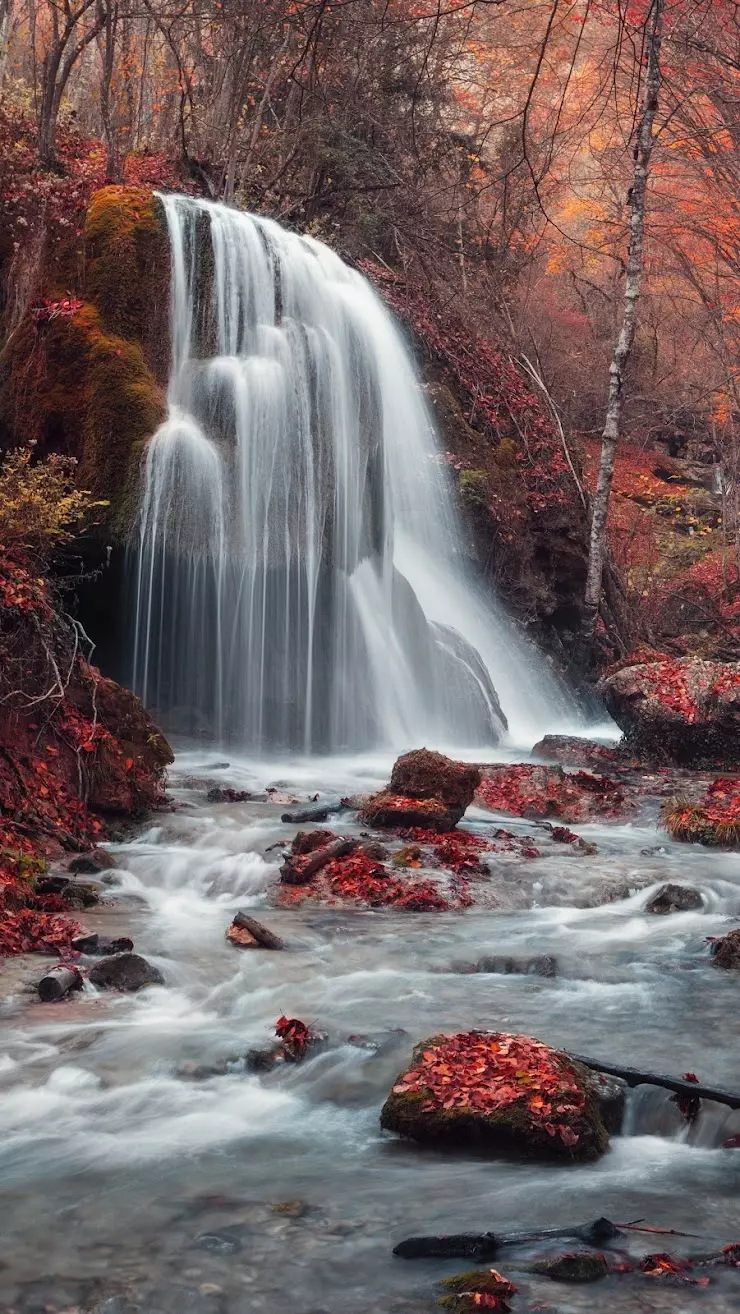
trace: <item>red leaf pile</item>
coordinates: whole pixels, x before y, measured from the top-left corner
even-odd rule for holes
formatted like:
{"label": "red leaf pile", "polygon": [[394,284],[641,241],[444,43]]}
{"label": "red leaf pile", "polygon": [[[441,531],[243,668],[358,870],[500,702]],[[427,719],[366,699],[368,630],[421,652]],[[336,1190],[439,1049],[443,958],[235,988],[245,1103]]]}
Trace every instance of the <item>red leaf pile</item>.
{"label": "red leaf pile", "polygon": [[570,1125],[572,1115],[582,1113],[586,1098],[569,1059],[535,1039],[503,1033],[473,1032],[443,1038],[422,1052],[421,1057],[393,1088],[392,1094],[420,1093],[424,1096],[421,1112],[444,1110],[467,1111],[485,1116],[519,1106],[552,1137],[558,1136],[568,1148],[578,1143],[579,1138]]}
{"label": "red leaf pile", "polygon": [[583,820],[591,816],[620,816],[625,809],[626,800],[623,788],[610,778],[583,771],[568,774],[560,766],[520,765],[488,766],[475,796],[480,805],[498,812],[506,812],[519,816],[558,817],[568,821]]}

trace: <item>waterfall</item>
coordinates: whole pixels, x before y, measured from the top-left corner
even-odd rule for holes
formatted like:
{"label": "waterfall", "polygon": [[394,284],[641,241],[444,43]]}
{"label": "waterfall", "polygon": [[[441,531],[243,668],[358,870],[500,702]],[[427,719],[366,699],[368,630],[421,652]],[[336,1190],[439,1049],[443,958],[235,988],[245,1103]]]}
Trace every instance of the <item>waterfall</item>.
{"label": "waterfall", "polygon": [[474,747],[495,744],[506,730],[506,713],[519,738],[551,717],[557,689],[544,664],[493,605],[480,599],[468,578],[444,462],[414,366],[393,320],[367,281],[322,243],[287,231],[271,220],[189,197],[163,195],[171,252],[171,364],[168,418],[148,442],[137,534],[134,687],[169,729],[210,734],[254,750],[285,747],[308,752],[445,744]]}

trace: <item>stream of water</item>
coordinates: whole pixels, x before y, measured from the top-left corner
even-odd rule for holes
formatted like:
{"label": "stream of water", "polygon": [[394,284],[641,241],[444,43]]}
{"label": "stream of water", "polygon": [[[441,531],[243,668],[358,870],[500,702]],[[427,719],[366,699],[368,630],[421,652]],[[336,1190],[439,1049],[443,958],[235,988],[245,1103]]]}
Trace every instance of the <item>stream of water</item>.
{"label": "stream of water", "polygon": [[[277,783],[287,792],[355,792],[386,780],[390,762],[381,756],[262,764],[190,751],[179,755],[172,783],[179,808],[115,851],[120,867],[102,905],[82,919],[89,929],[134,936],[137,950],[161,968],[167,984],[132,996],[99,995],[93,988],[59,1006],[31,1002],[21,987],[40,973],[6,965],[0,1055],[0,1165],[4,1243],[0,1259],[0,1308],[25,1314],[92,1307],[100,1294],[105,1314],[241,1314],[242,1310],[304,1314],[420,1314],[434,1309],[435,1281],[465,1263],[406,1262],[392,1257],[391,1246],[405,1235],[427,1231],[514,1230],[608,1217],[700,1234],[697,1241],[633,1235],[629,1250],[697,1252],[740,1238],[740,1153],[718,1147],[740,1129],[740,1115],[712,1105],[690,1131],[666,1094],[642,1086],[631,1097],[626,1131],[597,1164],[574,1167],[488,1161],[420,1149],[380,1132],[381,1104],[415,1041],[439,1030],[484,1027],[526,1032],[575,1051],[677,1075],[692,1069],[708,1084],[739,1086],[734,1034],[738,984],[708,961],[704,937],[724,932],[740,916],[740,856],[672,845],[656,829],[654,807],[628,825],[578,827],[599,855],[577,859],[553,844],[535,861],[495,855],[490,868],[499,907],[438,914],[272,908],[267,899],[278,861],[272,845],[296,831],[280,821],[280,803],[208,804],[200,779],[253,790]],[[521,1274],[510,1259],[497,1264],[520,1285],[520,1302],[563,1311],[736,1310],[740,1278],[723,1268],[706,1290],[613,1276],[597,1288],[562,1287]],[[304,1018],[330,1033],[331,1048],[301,1065],[258,1076],[222,1063],[266,1043],[280,1014]],[[236,908],[252,909],[290,945],[286,953],[238,952],[223,936]],[[557,956],[560,971],[554,979],[463,972],[464,963],[496,954]],[[704,911],[652,918],[643,911],[651,892],[668,879],[692,883],[704,895]],[[346,1043],[354,1032],[383,1038],[378,1053]],[[602,905],[603,889],[617,881],[635,892]],[[485,832],[492,817],[472,809],[463,824]],[[525,832],[533,824],[506,820],[507,827]],[[335,827],[353,828],[349,813]]]}

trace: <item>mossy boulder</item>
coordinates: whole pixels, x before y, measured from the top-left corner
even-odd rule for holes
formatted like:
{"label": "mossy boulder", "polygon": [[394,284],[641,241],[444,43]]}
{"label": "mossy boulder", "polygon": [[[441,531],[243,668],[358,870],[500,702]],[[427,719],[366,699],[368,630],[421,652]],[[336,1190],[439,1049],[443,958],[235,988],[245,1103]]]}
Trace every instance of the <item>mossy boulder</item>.
{"label": "mossy boulder", "polygon": [[390,789],[393,793],[416,799],[435,799],[444,803],[452,810],[460,810],[460,816],[472,802],[482,775],[477,766],[455,761],[439,753],[422,748],[403,755],[396,760],[391,774]]}
{"label": "mossy boulder", "polygon": [[535,1261],[528,1265],[528,1272],[547,1277],[554,1281],[579,1284],[598,1281],[608,1276],[609,1266],[605,1256],[599,1252],[580,1251],[564,1253],[554,1257]]}
{"label": "mossy boulder", "polygon": [[454,829],[470,804],[480,780],[480,771],[476,766],[455,761],[439,753],[422,748],[398,757],[393,767],[389,787],[365,801],[361,814],[365,823],[383,828],[407,828],[419,827],[430,830],[447,831]]}
{"label": "mossy boulder", "polygon": [[381,1127],[422,1143],[540,1160],[594,1160],[608,1149],[609,1136],[602,1118],[597,1091],[591,1074],[570,1057],[528,1036],[475,1031],[451,1036],[437,1035],[416,1047],[409,1067],[399,1076],[381,1112]]}
{"label": "mossy boulder", "polygon": [[416,799],[384,790],[373,796],[365,802],[359,817],[366,824],[383,829],[406,829],[419,827],[430,831],[445,832],[454,829],[460,819],[461,813],[456,809],[451,809],[438,799]]}
{"label": "mossy boulder", "polygon": [[447,1293],[437,1302],[442,1309],[454,1311],[458,1314],[472,1314],[484,1305],[498,1310],[502,1313],[510,1309],[509,1300],[517,1293],[517,1287],[508,1279],[494,1269],[477,1269],[441,1280],[440,1287]]}

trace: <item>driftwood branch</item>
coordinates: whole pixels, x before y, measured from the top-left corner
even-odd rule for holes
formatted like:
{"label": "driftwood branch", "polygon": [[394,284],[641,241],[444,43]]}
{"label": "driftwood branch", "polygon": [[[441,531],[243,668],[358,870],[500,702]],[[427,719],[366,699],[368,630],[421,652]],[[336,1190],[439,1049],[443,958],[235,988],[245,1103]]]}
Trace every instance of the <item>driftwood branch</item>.
{"label": "driftwood branch", "polygon": [[318,804],[306,808],[284,812],[281,816],[281,822],[298,824],[323,821],[331,814],[339,812],[342,807],[341,801],[336,800]]}
{"label": "driftwood branch", "polygon": [[349,855],[359,846],[359,840],[340,838],[330,844],[315,851],[297,862],[295,858],[287,858],[281,868],[281,881],[293,885],[309,883],[313,877],[319,871],[331,860]]}
{"label": "driftwood branch", "polygon": [[600,1246],[620,1235],[618,1227],[606,1218],[600,1218],[591,1223],[527,1232],[496,1234],[492,1232],[449,1235],[410,1237],[393,1248],[393,1255],[404,1258],[436,1258],[443,1259],[458,1258],[481,1262],[495,1258],[502,1248],[560,1239],[578,1240],[587,1245]]}
{"label": "driftwood branch", "polygon": [[722,1104],[734,1109],[740,1108],[740,1094],[673,1077],[644,1071],[607,1063],[572,1053],[570,1057],[588,1068],[622,1078],[630,1088],[643,1084],[659,1086],[678,1094],[711,1101]]}

